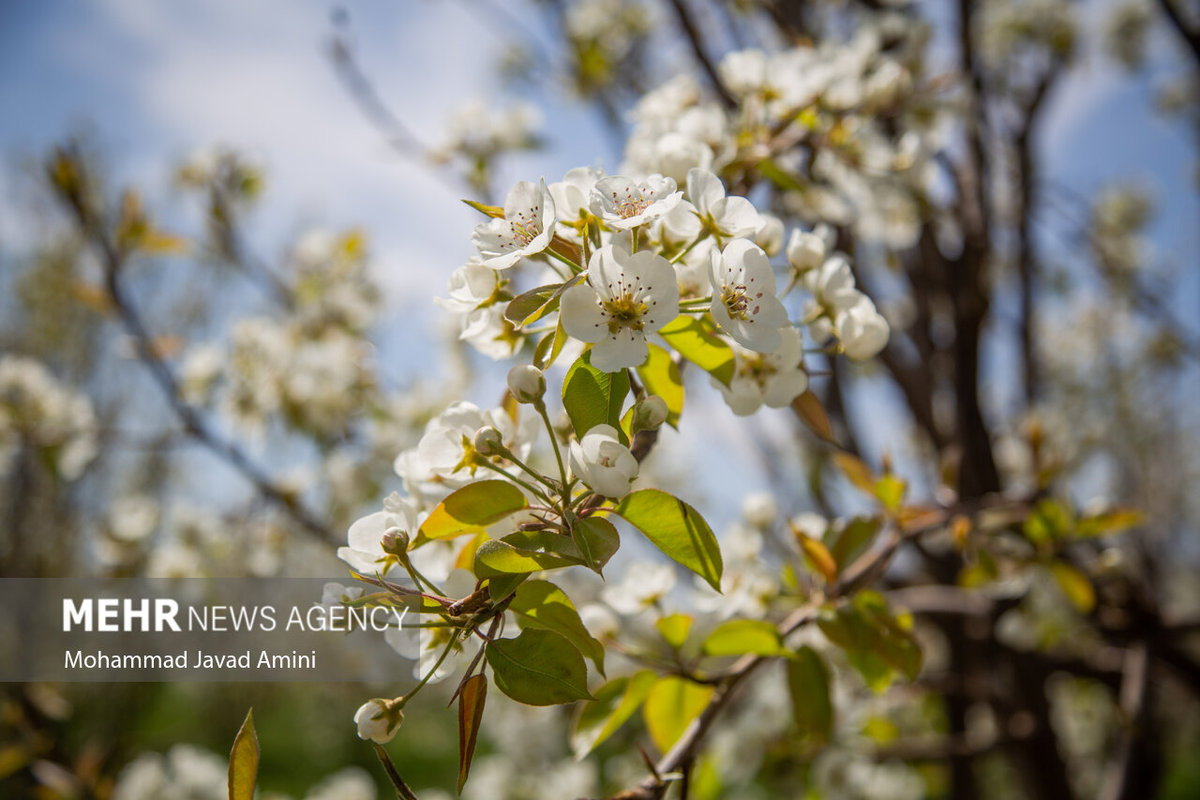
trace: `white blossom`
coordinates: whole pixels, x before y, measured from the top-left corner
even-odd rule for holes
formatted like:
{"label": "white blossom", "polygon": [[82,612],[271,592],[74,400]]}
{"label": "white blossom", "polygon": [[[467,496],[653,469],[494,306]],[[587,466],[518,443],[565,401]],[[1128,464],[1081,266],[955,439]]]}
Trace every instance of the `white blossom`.
{"label": "white blossom", "polygon": [[744,197],[726,195],[725,188],[720,179],[710,171],[697,168],[689,171],[687,179],[687,196],[704,228],[723,238],[754,236],[762,222],[752,203]]}
{"label": "white blossom", "polygon": [[858,300],[851,306],[839,312],[835,318],[835,330],[846,355],[853,360],[865,360],[877,354],[887,343],[890,331],[887,321],[879,314],[870,298],[861,294]]}
{"label": "white blossom", "polygon": [[357,726],[357,732],[360,739],[373,741],[379,744],[384,744],[390,741],[395,735],[404,717],[403,713],[399,708],[395,708],[390,701],[379,698],[368,700],[354,714],[354,720]]}
{"label": "white blossom", "polygon": [[508,193],[504,208],[504,217],[492,219],[476,226],[472,239],[483,257],[484,266],[498,270],[510,268],[521,259],[541,252],[548,247],[553,236],[556,218],[554,202],[543,180],[539,185],[524,181],[518,182]]}
{"label": "white blossom", "polygon": [[370,576],[377,572],[385,574],[396,565],[384,551],[381,543],[385,533],[402,532],[413,538],[417,537],[417,510],[410,501],[393,492],[384,501],[384,509],[361,518],[350,526],[347,535],[348,546],[340,547],[337,552],[338,557],[360,573]]}
{"label": "white blossom", "polygon": [[808,388],[808,376],[803,365],[803,341],[799,330],[788,327],[781,330],[781,345],[774,351],[767,355],[746,349],[736,344],[732,344],[735,360],[735,370],[728,386],[713,378],[711,383],[721,391],[723,398],[736,415],[745,416],[752,414],[764,405],[774,408],[785,408]]}
{"label": "white blossom", "polygon": [[631,484],[638,474],[638,463],[628,448],[620,442],[615,428],[606,424],[593,426],[578,442],[571,442],[569,457],[572,473],[597,493],[606,497],[619,498],[628,493]]}
{"label": "white blossom", "polygon": [[710,279],[713,287],[712,316],[717,325],[743,346],[767,354],[781,346],[781,329],[789,324],[787,312],[776,295],[776,278],[767,256],[759,247],[746,240],[736,239],[728,244],[720,254],[714,253],[710,265]]}
{"label": "white blossom", "polygon": [[624,250],[608,245],[596,251],[591,257],[586,282],[570,288],[563,294],[560,304],[561,322],[568,335],[585,342],[593,343],[592,363],[597,369],[610,372],[644,363],[648,355],[647,334],[656,332],[678,315],[678,292],[674,270],[664,258],[650,251],[642,251],[631,255]]}
{"label": "white blossom", "polygon": [[620,230],[628,230],[657,218],[671,211],[681,200],[683,192],[676,191],[677,185],[675,180],[661,175],[652,175],[642,181],[623,176],[614,176],[603,178],[597,181],[590,195],[590,207],[593,214],[600,218],[610,227]]}

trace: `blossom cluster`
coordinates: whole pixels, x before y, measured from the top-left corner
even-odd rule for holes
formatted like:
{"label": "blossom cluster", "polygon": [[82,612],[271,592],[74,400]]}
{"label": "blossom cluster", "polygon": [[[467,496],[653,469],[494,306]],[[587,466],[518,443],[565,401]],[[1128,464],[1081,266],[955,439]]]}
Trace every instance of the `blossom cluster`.
{"label": "blossom cluster", "polygon": [[64,480],[76,480],[98,453],[95,412],[88,398],[57,379],[41,362],[20,356],[6,355],[0,358],[0,474],[6,474],[22,446],[31,446],[47,458]]}

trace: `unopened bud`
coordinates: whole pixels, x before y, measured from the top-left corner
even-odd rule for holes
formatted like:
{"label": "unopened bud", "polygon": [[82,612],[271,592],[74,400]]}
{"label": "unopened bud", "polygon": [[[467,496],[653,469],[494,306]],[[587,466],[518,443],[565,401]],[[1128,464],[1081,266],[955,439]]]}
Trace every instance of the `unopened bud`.
{"label": "unopened bud", "polygon": [[399,529],[391,529],[384,534],[381,540],[381,548],[385,554],[400,557],[406,554],[410,541],[410,537],[407,532]]}
{"label": "unopened bud", "polygon": [[538,402],[544,394],[546,389],[546,384],[543,372],[530,364],[520,364],[513,367],[508,373],[507,379],[509,390],[519,403],[530,404]]}
{"label": "unopened bud", "polygon": [[484,426],[477,431],[474,437],[474,447],[478,454],[486,457],[502,455],[506,449],[503,443],[503,439],[499,430],[491,426]]}
{"label": "unopened bud", "polygon": [[373,741],[380,744],[386,743],[393,738],[404,718],[403,710],[404,698],[400,697],[392,700],[381,698],[374,698],[363,704],[356,712],[354,720],[358,728],[358,735],[361,739]]}
{"label": "unopened bud", "polygon": [[826,255],[826,246],[824,241],[818,234],[795,230],[790,237],[786,251],[789,262],[798,273],[804,273],[818,268],[824,263]]}
{"label": "unopened bud", "polygon": [[636,404],[633,412],[632,425],[635,430],[653,430],[658,428],[668,419],[669,411],[664,399],[657,395],[648,395]]}

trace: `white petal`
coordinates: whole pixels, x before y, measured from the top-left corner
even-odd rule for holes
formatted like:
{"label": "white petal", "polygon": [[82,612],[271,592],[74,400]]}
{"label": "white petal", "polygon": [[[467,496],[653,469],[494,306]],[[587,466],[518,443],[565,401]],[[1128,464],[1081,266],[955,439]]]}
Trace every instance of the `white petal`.
{"label": "white petal", "polygon": [[605,372],[614,372],[627,367],[637,367],[644,363],[648,356],[648,345],[642,333],[626,328],[619,331],[600,340],[593,345],[591,362],[594,367]]}
{"label": "white petal", "polygon": [[695,205],[702,215],[709,214],[713,205],[719,200],[725,197],[725,189],[719,178],[710,171],[696,168],[689,171],[687,181],[687,197]]}
{"label": "white petal", "polygon": [[564,331],[570,336],[583,342],[596,342],[608,334],[607,319],[597,302],[597,293],[589,284],[579,284],[567,290],[560,299],[560,318]]}

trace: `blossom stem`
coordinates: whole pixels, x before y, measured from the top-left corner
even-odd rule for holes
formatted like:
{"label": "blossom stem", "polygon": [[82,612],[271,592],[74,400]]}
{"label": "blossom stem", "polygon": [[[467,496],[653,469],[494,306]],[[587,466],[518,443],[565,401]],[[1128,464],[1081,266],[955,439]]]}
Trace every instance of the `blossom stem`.
{"label": "blossom stem", "polygon": [[566,472],[560,449],[554,429],[550,419],[544,402],[540,401],[535,404],[536,411],[538,411],[544,423],[550,439],[558,467],[562,487],[566,488],[567,482]]}
{"label": "blossom stem", "polygon": [[685,300],[681,300],[679,304],[681,310],[686,309],[706,309],[712,304],[712,296],[704,298],[697,298]]}
{"label": "blossom stem", "polygon": [[457,642],[459,633],[456,631],[451,637],[432,669],[428,671],[425,675],[412,691],[407,694],[400,705],[401,708],[427,684],[444,662]]}
{"label": "blossom stem", "polygon": [[689,244],[672,258],[669,263],[673,265],[677,264],[682,259],[703,240],[708,236],[708,230],[702,230],[702,232]]}
{"label": "blossom stem", "polygon": [[548,248],[545,252],[568,266],[571,270],[572,275],[577,274],[583,271],[583,267],[578,264],[566,256],[558,252],[551,248]]}
{"label": "blossom stem", "polygon": [[552,506],[553,502],[549,496],[536,486],[513,475],[504,469],[487,461],[479,461],[481,465],[503,476],[526,489],[547,503]]}

